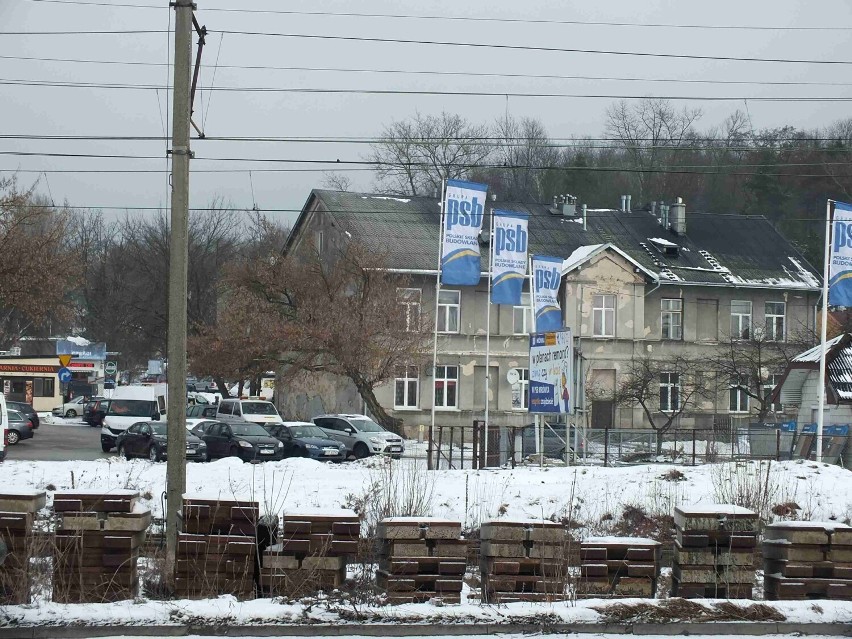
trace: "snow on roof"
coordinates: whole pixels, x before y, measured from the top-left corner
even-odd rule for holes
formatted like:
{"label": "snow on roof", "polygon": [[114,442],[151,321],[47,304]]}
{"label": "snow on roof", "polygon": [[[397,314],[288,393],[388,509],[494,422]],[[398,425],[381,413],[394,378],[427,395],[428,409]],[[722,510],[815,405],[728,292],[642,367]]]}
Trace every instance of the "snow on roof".
{"label": "snow on roof", "polygon": [[604,244],[594,244],[592,245],[580,246],[579,248],[575,249],[569,257],[563,261],[562,268],[562,275],[572,270],[585,261],[594,253],[606,245]]}
{"label": "snow on roof", "polygon": [[66,337],[67,341],[71,342],[79,346],[87,346],[91,344],[91,342],[83,337],[75,336]]}
{"label": "snow on roof", "polygon": [[396,201],[402,203],[408,203],[412,200],[409,199],[393,197],[385,196],[361,196],[361,199],[368,199],[389,200]]}
{"label": "snow on roof", "polygon": [[[795,362],[818,362],[820,359],[822,351],[821,344],[814,347],[794,357],[792,361]],[[844,336],[840,335],[826,342],[825,347],[828,351],[839,342]]]}
{"label": "snow on roof", "polygon": [[662,544],[655,540],[649,538],[635,537],[603,536],[597,537],[590,537],[584,540],[583,543],[588,544],[615,545],[629,545],[633,544],[640,545],[650,545],[659,546]]}
{"label": "snow on roof", "polygon": [[788,258],[796,268],[796,275],[802,280],[811,286],[815,287],[819,287],[820,283],[817,277],[816,277],[809,271],[795,258],[789,255]]}
{"label": "snow on roof", "polygon": [[662,238],[655,237],[653,238],[648,238],[649,241],[661,246],[678,247],[679,245]]}
{"label": "snow on roof", "polygon": [[288,517],[298,517],[302,516],[307,517],[313,516],[338,517],[348,518],[357,517],[357,515],[353,510],[349,509],[318,507],[309,507],[299,506],[301,507],[289,509],[285,508],[283,512],[283,516]]}
{"label": "snow on roof", "polygon": [[699,503],[689,506],[679,506],[675,509],[686,515],[718,514],[721,515],[755,515],[755,512],[746,508],[730,504]]}
{"label": "snow on roof", "polygon": [[768,529],[773,529],[792,530],[808,528],[811,529],[821,529],[827,532],[832,532],[836,530],[852,530],[852,526],[847,525],[840,522],[832,521],[823,522],[817,521],[783,521],[770,524],[765,527]]}

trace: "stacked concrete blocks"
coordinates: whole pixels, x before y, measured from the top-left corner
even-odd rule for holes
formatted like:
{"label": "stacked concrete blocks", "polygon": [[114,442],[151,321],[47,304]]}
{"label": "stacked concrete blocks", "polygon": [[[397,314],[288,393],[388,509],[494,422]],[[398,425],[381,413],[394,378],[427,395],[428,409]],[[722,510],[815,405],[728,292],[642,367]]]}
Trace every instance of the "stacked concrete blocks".
{"label": "stacked concrete blocks", "polygon": [[114,490],[107,493],[80,491],[54,494],[54,510],[58,516],[53,558],[53,600],[62,603],[90,603],[109,602],[134,598],[138,590],[137,559],[151,520],[151,511],[137,504],[138,492],[127,490]]}
{"label": "stacked concrete blocks", "polygon": [[379,523],[377,533],[379,548],[379,568],[376,578],[377,586],[387,592],[387,602],[393,604],[423,602],[438,598],[445,603],[459,603],[467,564],[467,541],[461,538],[461,523],[438,518],[420,517],[395,517],[385,519]]}
{"label": "stacked concrete blocks", "polygon": [[544,520],[532,520],[514,521],[494,520],[482,524],[480,531],[481,546],[480,559],[483,601],[490,603],[504,603],[516,601],[553,601],[563,599],[565,595],[568,536],[562,524]]}
{"label": "stacked concrete blocks", "polygon": [[358,516],[351,510],[329,511],[318,511],[312,512],[286,511],[281,520],[281,531],[278,543],[271,545],[262,552],[259,579],[261,592],[273,596],[298,597],[339,588],[346,579],[347,560],[357,554],[360,535],[360,522]]}
{"label": "stacked concrete blocks", "polygon": [[617,537],[593,537],[580,543],[580,574],[577,586],[577,596],[643,597],[653,598],[656,592],[661,562],[662,546],[659,542],[645,538]]}
{"label": "stacked concrete blocks", "polygon": [[709,504],[689,507],[676,507],[674,513],[676,531],[672,575],[672,595],[687,598],[733,598],[751,599],[754,580],[754,556],[757,538],[758,516],[752,511],[738,506]]}
{"label": "stacked concrete blocks", "polygon": [[763,545],[765,598],[771,600],[800,600],[811,599],[852,600],[852,527],[835,522],[780,522],[765,527]]}
{"label": "stacked concrete blocks", "polygon": [[37,512],[46,506],[46,493],[41,491],[23,491],[0,493],[0,539],[5,544],[6,556],[0,568],[0,604],[7,605],[31,603],[31,594],[30,561],[33,551],[33,523]]}

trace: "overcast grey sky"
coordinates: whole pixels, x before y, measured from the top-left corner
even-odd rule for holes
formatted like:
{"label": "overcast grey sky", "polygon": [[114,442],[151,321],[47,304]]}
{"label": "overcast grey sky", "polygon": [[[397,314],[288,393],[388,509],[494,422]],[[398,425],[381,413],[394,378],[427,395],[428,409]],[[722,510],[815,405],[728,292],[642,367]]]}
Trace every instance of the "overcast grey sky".
{"label": "overcast grey sky", "polygon": [[[210,86],[218,54],[215,87],[240,87],[520,92],[627,95],[851,97],[850,86],[763,86],[750,83],[772,81],[852,83],[852,65],[704,60],[313,39],[221,33],[217,30],[370,37],[713,56],[851,61],[852,4],[845,0],[717,0],[709,2],[611,0],[592,3],[491,0],[392,2],[198,0],[197,18],[211,30],[204,53],[202,88]],[[385,123],[415,113],[457,112],[474,121],[490,122],[506,113],[539,118],[554,138],[602,134],[608,99],[432,96],[203,91],[196,103],[196,118],[210,136],[251,136],[368,137],[377,135]],[[158,159],[112,159],[0,156],[0,170],[30,170],[19,178],[30,183],[44,170],[40,191],[76,206],[163,206],[169,201],[165,174],[61,173],[62,169],[166,169],[164,141],[45,141],[0,139],[0,151],[154,156]],[[162,136],[171,105],[164,91],[0,85],[0,134],[143,136]],[[174,36],[157,33],[112,35],[0,35],[0,78],[16,80],[167,85],[167,66],[74,63],[9,59],[27,57],[166,64]],[[174,20],[165,0],[89,0],[93,5],[37,0],[0,0],[0,32],[76,30],[167,30]],[[241,207],[252,207],[253,199],[261,209],[298,209],[323,179],[322,166],[311,172],[261,172],[262,168],[295,168],[301,165],[199,160],[192,162],[191,205],[202,206],[218,195]],[[274,158],[357,161],[368,151],[364,145],[345,144],[225,142],[199,139],[192,144],[198,158]],[[747,106],[755,129],[785,125],[819,127],[849,116],[849,102],[750,102]],[[231,68],[227,65],[569,75],[706,80],[741,80],[747,84],[694,84],[589,80],[447,76]],[[217,8],[319,12],[347,12],[537,20],[545,23],[498,22],[213,11]],[[704,109],[699,128],[711,127],[745,104],[741,101],[683,102]],[[562,24],[555,21],[612,22],[788,28],[773,30],[718,29]],[[349,172],[355,189],[368,189],[374,180],[368,171]],[[204,173],[205,168],[238,170],[232,173]],[[118,4],[151,5],[155,8],[134,8]],[[792,30],[793,26],[831,29]]]}

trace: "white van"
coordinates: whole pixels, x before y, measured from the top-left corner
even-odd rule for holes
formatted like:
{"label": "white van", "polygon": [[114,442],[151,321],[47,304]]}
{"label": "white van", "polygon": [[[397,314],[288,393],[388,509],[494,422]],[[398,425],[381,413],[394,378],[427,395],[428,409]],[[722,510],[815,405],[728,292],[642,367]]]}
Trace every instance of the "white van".
{"label": "white van", "polygon": [[227,419],[238,419],[262,425],[267,425],[274,424],[281,425],[285,422],[278,412],[275,406],[270,402],[257,399],[248,400],[234,399],[225,399],[218,404],[218,416]]}
{"label": "white van", "polygon": [[9,423],[9,417],[5,398],[4,394],[0,394],[0,461],[5,461],[7,450],[7,438]]}
{"label": "white van", "polygon": [[144,421],[165,421],[168,392],[168,386],[164,383],[147,385],[123,386],[116,388],[111,398],[109,408],[104,416],[101,434],[101,444],[103,452],[108,452],[115,447],[117,436],[136,423]]}

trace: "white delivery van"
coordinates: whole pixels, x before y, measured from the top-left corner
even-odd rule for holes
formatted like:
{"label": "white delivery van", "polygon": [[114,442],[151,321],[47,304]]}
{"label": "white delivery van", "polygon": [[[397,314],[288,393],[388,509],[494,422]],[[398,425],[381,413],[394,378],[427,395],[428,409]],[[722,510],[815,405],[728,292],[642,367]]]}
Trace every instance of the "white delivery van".
{"label": "white delivery van", "polygon": [[109,408],[104,416],[101,434],[101,444],[103,452],[108,452],[115,447],[117,436],[136,423],[146,421],[166,421],[166,412],[168,393],[168,387],[166,383],[159,384],[120,386],[115,389],[111,398]]}

